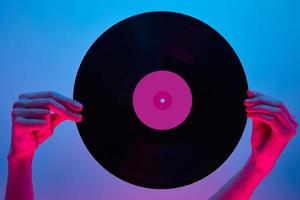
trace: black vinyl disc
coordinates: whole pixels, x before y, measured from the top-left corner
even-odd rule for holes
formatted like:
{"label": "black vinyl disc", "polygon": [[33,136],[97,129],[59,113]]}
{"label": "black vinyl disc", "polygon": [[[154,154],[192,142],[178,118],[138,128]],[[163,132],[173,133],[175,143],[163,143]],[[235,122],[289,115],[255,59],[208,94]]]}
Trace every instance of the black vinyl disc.
{"label": "black vinyl disc", "polygon": [[[130,17],[116,24],[103,33],[94,43],[87,52],[78,71],[74,88],[74,98],[84,104],[83,121],[77,124],[79,132],[87,148],[96,160],[109,172],[123,180],[142,187],[162,189],[181,187],[195,182],[205,177],[217,169],[232,153],[239,141],[246,123],[246,114],[243,102],[246,97],[247,85],[246,77],[238,57],[227,41],[218,33],[208,25],[192,17],[172,12],[149,12]],[[187,83],[192,95],[192,105],[190,111],[183,121],[176,126],[168,129],[156,129],[148,126],[137,116],[133,103],[133,95],[138,83],[146,75],[158,71],[167,71],[178,75]],[[162,117],[157,123],[170,120]],[[186,98],[179,94],[178,98]]]}

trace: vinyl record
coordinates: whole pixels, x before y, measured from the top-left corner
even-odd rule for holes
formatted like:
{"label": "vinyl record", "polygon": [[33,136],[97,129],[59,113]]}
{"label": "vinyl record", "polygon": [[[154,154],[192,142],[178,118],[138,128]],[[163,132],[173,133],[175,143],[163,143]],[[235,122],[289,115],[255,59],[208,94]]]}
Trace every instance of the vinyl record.
{"label": "vinyl record", "polygon": [[220,34],[206,24],[192,17],[172,12],[150,12],[128,18],[118,23],[107,30],[95,41],[86,54],[80,66],[76,79],[74,89],[74,98],[84,104],[83,121],[77,125],[80,134],[87,148],[93,156],[106,170],[123,180],[142,187],[163,189],[184,186],[195,182],[205,177],[217,169],[229,156],[237,145],[245,127],[246,117],[243,101],[246,97],[247,85],[246,77],[241,64],[233,49]]}

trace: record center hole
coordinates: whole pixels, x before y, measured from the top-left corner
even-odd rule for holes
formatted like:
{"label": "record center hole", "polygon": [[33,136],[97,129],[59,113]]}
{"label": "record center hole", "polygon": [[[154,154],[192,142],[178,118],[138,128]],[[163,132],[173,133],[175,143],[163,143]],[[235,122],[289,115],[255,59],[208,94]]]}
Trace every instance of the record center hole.
{"label": "record center hole", "polygon": [[165,101],[165,98],[161,98],[160,100],[160,104],[161,102],[162,104],[165,103],[166,99]]}

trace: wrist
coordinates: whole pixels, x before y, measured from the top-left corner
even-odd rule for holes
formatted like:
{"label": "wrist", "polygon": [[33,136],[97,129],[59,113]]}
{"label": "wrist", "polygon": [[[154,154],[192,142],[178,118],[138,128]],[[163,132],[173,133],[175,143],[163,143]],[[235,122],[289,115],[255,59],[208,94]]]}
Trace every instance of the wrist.
{"label": "wrist", "polygon": [[248,160],[245,165],[246,168],[258,177],[262,179],[267,176],[271,172],[271,168],[263,165],[257,160],[254,153],[251,153],[251,154]]}
{"label": "wrist", "polygon": [[34,156],[34,152],[19,152],[12,149],[11,148],[7,156],[8,162],[15,162],[19,161],[32,162],[32,160]]}

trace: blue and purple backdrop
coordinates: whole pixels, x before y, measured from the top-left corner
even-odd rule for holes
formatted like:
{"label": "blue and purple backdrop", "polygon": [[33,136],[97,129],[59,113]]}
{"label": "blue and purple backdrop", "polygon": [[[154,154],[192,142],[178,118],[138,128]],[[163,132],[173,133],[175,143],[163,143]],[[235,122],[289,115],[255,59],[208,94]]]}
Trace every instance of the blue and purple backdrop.
{"label": "blue and purple backdrop", "polygon": [[[107,1],[100,0],[96,1],[64,1],[60,0],[44,1],[4,1],[0,1],[0,198],[4,198],[7,174],[7,155],[10,143],[10,113],[12,104],[21,92],[48,90],[53,90],[72,97],[74,80],[80,63],[86,52],[96,38],[108,28],[120,20],[139,13],[158,10],[179,12],[193,16],[207,23],[224,36],[236,51],[245,69],[250,88],[266,93],[284,101],[293,113],[300,119],[300,11],[300,2],[296,0],[278,1],[253,1],[249,0],[205,1],[197,0],[185,1],[179,0],[159,1],[147,0],[141,1],[131,0],[117,1],[113,0]],[[97,199],[110,200],[164,200],[168,199],[177,200],[196,200],[206,199],[222,186],[228,179],[240,169],[250,153],[250,139],[251,123],[248,119],[247,127],[239,144],[231,156],[221,167],[208,177],[194,184],[182,188],[166,190],[155,190],[138,187],[122,181],[104,170],[93,158],[87,150],[80,137],[74,123],[68,122],[61,124],[57,129],[54,136],[40,146],[35,156],[33,167],[33,175],[36,199],[51,200],[86,199],[93,200]],[[275,200],[284,199],[295,200],[300,198],[300,135],[298,134],[289,144],[270,176],[266,178],[254,194],[253,199],[271,199]]]}

